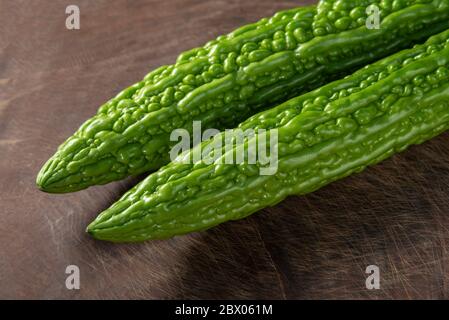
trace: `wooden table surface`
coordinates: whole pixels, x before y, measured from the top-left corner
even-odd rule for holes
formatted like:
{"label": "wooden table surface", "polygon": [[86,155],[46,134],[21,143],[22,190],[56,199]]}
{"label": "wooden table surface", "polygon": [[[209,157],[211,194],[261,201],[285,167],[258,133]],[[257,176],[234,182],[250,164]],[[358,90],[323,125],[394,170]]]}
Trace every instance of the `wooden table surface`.
{"label": "wooden table surface", "polygon": [[[332,184],[310,195],[290,198],[275,207],[263,210],[246,219],[227,223],[207,231],[162,241],[120,245],[95,241],[84,232],[86,224],[140,179],[132,179],[65,195],[44,194],[35,188],[35,177],[41,166],[64,140],[105,101],[126,86],[138,81],[149,71],[160,65],[172,63],[179,52],[204,43],[210,39],[279,10],[304,4],[308,1],[278,0],[169,0],[165,1],[77,0],[81,13],[81,30],[65,29],[65,8],[75,1],[25,0],[0,0],[0,186],[0,298],[52,299],[179,298],[345,299],[448,298],[449,274],[449,133],[444,134],[423,145],[415,147],[359,174]],[[67,265],[77,265],[80,269],[80,290],[68,290],[65,285]],[[380,290],[366,290],[367,265],[377,265],[380,269]]]}

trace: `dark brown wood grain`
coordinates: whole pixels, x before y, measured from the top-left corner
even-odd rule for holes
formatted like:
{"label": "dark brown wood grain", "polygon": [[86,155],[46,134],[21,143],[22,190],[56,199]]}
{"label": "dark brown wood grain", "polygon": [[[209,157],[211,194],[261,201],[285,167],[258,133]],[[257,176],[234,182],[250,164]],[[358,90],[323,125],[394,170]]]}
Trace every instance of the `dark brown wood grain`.
{"label": "dark brown wood grain", "polygon": [[[449,183],[449,133],[444,134],[420,146],[415,147],[359,174],[335,183],[307,196],[289,198],[280,204],[240,221],[226,223],[210,230],[168,240],[129,245],[109,244],[93,240],[84,231],[87,224],[102,210],[107,207],[139,179],[132,179],[65,195],[53,195],[40,192],[33,184],[38,170],[61,143],[104,102],[124,87],[139,80],[151,69],[174,61],[179,52],[204,43],[212,38],[277,11],[314,1],[190,0],[145,1],[107,0],[77,0],[81,10],[81,30],[65,29],[65,8],[74,1],[0,0],[0,298],[76,299],[87,298],[113,299],[118,298],[198,298],[353,299],[404,298],[445,299],[449,297]],[[81,272],[81,290],[70,291],[65,288],[65,267],[72,264],[79,265]],[[365,268],[372,264],[379,265],[381,273],[381,290],[365,289]]]}

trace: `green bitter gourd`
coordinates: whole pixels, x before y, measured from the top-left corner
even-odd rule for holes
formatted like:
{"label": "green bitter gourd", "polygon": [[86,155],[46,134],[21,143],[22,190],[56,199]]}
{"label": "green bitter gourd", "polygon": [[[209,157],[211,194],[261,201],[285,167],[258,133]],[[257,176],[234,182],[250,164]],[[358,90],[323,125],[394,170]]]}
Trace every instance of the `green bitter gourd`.
{"label": "green bitter gourd", "polygon": [[[274,205],[290,195],[299,195],[311,192],[331,182],[362,170],[414,144],[418,144],[444,131],[449,129],[449,29],[441,34],[431,37],[425,44],[403,51],[364,68],[347,77],[295,98],[274,108],[251,117],[238,127],[242,130],[254,128],[268,130],[277,129],[278,171],[273,175],[259,175],[261,163],[249,164],[247,158],[240,164],[222,164],[227,150],[211,165],[202,160],[189,164],[172,162],[149,176],[133,188],[89,225],[88,230],[95,238],[117,242],[138,241],[172,236],[205,229],[229,220],[241,219],[265,207]],[[188,157],[201,147],[203,158],[210,155],[207,146],[217,139],[223,139],[225,133],[221,132],[214,139],[202,143],[181,156]],[[257,139],[257,134],[244,142],[249,145],[251,139]],[[236,147],[228,152],[236,152]]]}
{"label": "green bitter gourd", "polygon": [[[320,1],[317,6],[299,8],[280,12],[272,17],[241,28],[226,36],[222,36],[202,47],[181,54],[174,65],[164,66],[150,73],[141,81],[126,89],[101,107],[96,115],[84,123],[74,135],[61,145],[56,153],[42,168],[37,179],[38,188],[48,192],[67,192],[79,190],[95,184],[103,184],[156,169],[169,162],[170,134],[175,128],[183,128],[192,131],[192,120],[201,120],[203,129],[210,128],[224,129],[234,127],[261,108],[277,104],[301,93],[320,86],[367,63],[388,55],[449,27],[449,0],[420,0],[338,1]],[[370,29],[365,26],[367,18],[366,8],[370,4],[376,4],[380,10],[380,29]]]}

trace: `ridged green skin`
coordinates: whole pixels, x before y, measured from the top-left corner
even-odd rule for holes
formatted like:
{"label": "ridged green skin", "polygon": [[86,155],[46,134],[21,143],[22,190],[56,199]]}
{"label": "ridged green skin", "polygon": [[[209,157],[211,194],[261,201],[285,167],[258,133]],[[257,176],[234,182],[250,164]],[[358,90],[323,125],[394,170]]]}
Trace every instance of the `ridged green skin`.
{"label": "ridged green skin", "polygon": [[[180,55],[175,65],[161,67],[147,75],[144,80],[126,89],[100,108],[97,114],[82,125],[76,133],[60,146],[57,152],[42,168],[37,178],[37,184],[43,191],[59,193],[79,190],[92,185],[103,184],[156,169],[169,162],[170,134],[176,128],[192,129],[193,120],[202,121],[202,128],[232,128],[252,114],[326,83],[365,64],[409,46],[449,27],[449,0],[384,1],[321,1],[318,6],[299,8],[278,13],[269,19],[263,19],[256,24],[248,25],[208,43],[202,48],[197,48]],[[379,4],[381,21],[380,29],[369,30],[365,26],[366,15],[365,8],[370,3]]]}
{"label": "ridged green skin", "polygon": [[[199,162],[192,164],[171,163],[152,174],[128,192],[124,196],[89,225],[88,232],[98,239],[119,242],[139,241],[163,238],[205,229],[229,220],[241,219],[265,207],[274,205],[289,195],[302,195],[313,191],[331,182],[362,170],[414,144],[418,144],[444,131],[449,129],[449,30],[431,38],[424,44],[401,52],[362,69],[350,76],[293,99],[270,110],[257,114],[241,124],[240,128],[278,129],[278,172],[274,175],[259,176],[260,165],[243,163],[238,165],[222,164],[222,158],[209,165]],[[210,142],[205,142],[201,146],[204,151]],[[191,149],[185,156],[190,156],[196,149]],[[215,139],[223,139],[223,132]]]}

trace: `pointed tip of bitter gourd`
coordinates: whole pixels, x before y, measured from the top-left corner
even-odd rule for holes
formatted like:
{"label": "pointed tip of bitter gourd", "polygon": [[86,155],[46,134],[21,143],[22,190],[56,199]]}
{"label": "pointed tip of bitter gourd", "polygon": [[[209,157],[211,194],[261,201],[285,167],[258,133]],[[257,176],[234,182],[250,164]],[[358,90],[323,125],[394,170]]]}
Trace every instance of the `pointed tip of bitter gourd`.
{"label": "pointed tip of bitter gourd", "polygon": [[[96,219],[89,224],[86,228],[86,232],[90,234],[92,236],[97,239],[100,239],[101,234],[100,230],[102,229],[99,227],[98,216],[97,219]],[[101,217],[101,214],[100,215]]]}
{"label": "pointed tip of bitter gourd", "polygon": [[55,192],[59,192],[54,188],[53,183],[52,173],[51,168],[54,164],[54,158],[50,158],[44,165],[39,172],[36,179],[36,184],[37,186],[41,191],[54,193]]}
{"label": "pointed tip of bitter gourd", "polygon": [[113,242],[124,242],[112,236],[111,232],[110,234],[110,229],[105,229],[97,228],[96,224],[94,222],[90,224],[89,224],[87,228],[86,227],[86,232],[95,239],[98,240]]}
{"label": "pointed tip of bitter gourd", "polygon": [[[140,201],[134,202],[126,198],[128,192],[120,200],[104,211],[99,214],[94,221],[87,226],[86,230],[94,239],[118,243],[119,242],[140,242],[151,239],[164,239],[168,237],[164,234],[160,234],[154,229],[158,229],[158,225],[153,222],[147,210],[144,209],[144,204]],[[129,219],[129,212],[133,212],[133,218]],[[134,192],[132,188],[129,192]]]}
{"label": "pointed tip of bitter gourd", "polygon": [[86,232],[92,236],[93,238],[98,239],[96,235],[97,235],[97,233],[96,224],[94,220],[93,222],[89,224],[86,228]]}
{"label": "pointed tip of bitter gourd", "polygon": [[38,188],[42,191],[50,193],[65,193],[70,192],[77,191],[83,188],[83,185],[68,184],[67,181],[68,174],[62,171],[65,170],[58,169],[61,165],[60,160],[56,157],[52,157],[46,162],[39,172],[36,179],[36,184]]}
{"label": "pointed tip of bitter gourd", "polygon": [[103,239],[101,236],[102,233],[100,228],[98,228],[98,226],[97,219],[93,221],[86,227],[86,232],[94,238],[98,240],[106,240],[108,239]]}
{"label": "pointed tip of bitter gourd", "polygon": [[[118,230],[124,227],[120,222],[119,214],[124,210],[122,205],[118,206],[114,205],[107,209],[98,215],[94,221],[93,221],[87,226],[86,231],[88,233],[94,238],[98,240],[108,241],[115,242],[124,242],[120,236],[121,232]],[[127,204],[124,206],[127,207]]]}
{"label": "pointed tip of bitter gourd", "polygon": [[127,241],[122,239],[118,236],[117,235],[114,229],[115,228],[103,228],[101,227],[101,223],[99,223],[98,219],[97,219],[92,222],[86,227],[86,232],[95,239],[98,240],[113,242],[130,242],[129,240]]}

